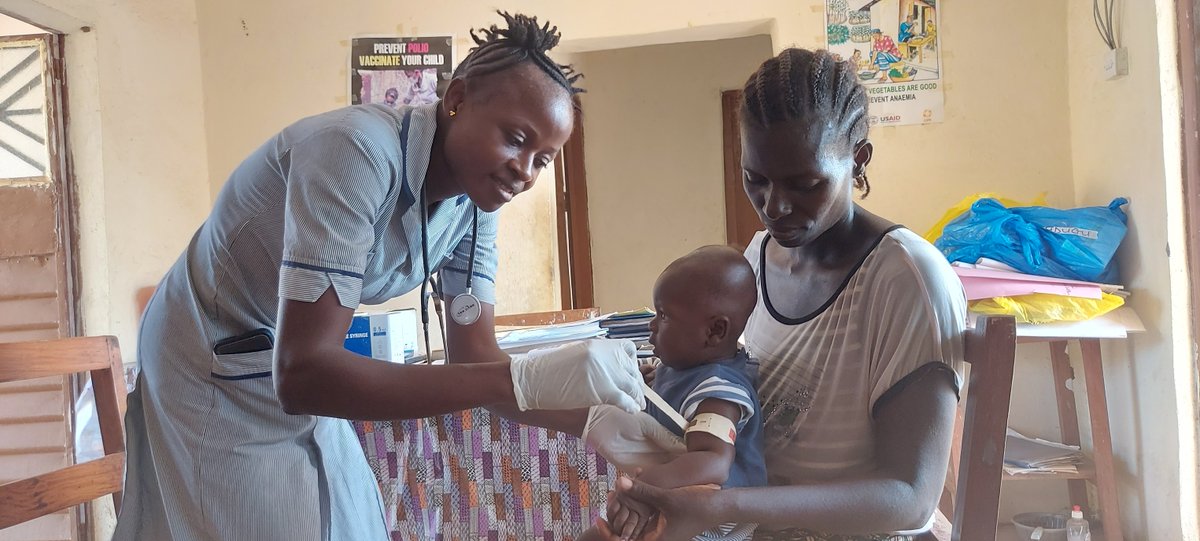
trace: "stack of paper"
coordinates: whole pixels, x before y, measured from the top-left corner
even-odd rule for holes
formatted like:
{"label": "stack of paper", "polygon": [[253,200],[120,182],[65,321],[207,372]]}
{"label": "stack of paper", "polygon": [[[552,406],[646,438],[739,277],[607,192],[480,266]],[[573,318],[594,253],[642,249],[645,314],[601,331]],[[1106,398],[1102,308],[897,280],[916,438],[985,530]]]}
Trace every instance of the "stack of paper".
{"label": "stack of paper", "polygon": [[1024,436],[1009,427],[1007,433],[1004,460],[1004,471],[1010,475],[1031,474],[1077,473],[1079,464],[1083,462],[1083,454],[1079,447]]}
{"label": "stack of paper", "polygon": [[[1016,297],[1032,294],[1045,294],[1094,299],[1100,299],[1103,293],[1128,298],[1129,292],[1119,285],[1095,283],[1026,274],[1015,271],[998,262],[984,259],[977,264],[953,263],[953,269],[962,283],[968,302],[999,297]],[[1125,338],[1130,333],[1144,332],[1145,328],[1138,316],[1127,306],[1121,306],[1112,311],[1085,321],[1067,321],[1035,324],[1031,323],[1018,323],[1017,333],[1019,337],[1032,337]]]}
{"label": "stack of paper", "polygon": [[556,344],[604,336],[607,331],[600,326],[601,316],[590,319],[567,323],[552,325],[533,327],[508,331],[500,331],[496,333],[497,342],[501,349],[509,353],[522,353],[537,348],[545,347]]}
{"label": "stack of paper", "polygon": [[1145,332],[1145,326],[1138,316],[1127,304],[1110,312],[1089,320],[1076,322],[1061,322],[1040,324],[1022,323],[1017,323],[1017,336],[1024,338],[1109,338],[1120,339],[1127,338],[1130,333],[1138,333]]}
{"label": "stack of paper", "polygon": [[1039,293],[1095,299],[1101,299],[1101,293],[1124,294],[1123,286],[1087,282],[1040,276],[959,263],[955,263],[952,267],[962,282],[968,301],[998,297],[1011,297]]}
{"label": "stack of paper", "polygon": [[609,338],[620,339],[627,339],[637,341],[649,338],[650,332],[648,326],[651,319],[655,316],[654,312],[647,308],[612,314],[601,321],[601,327],[607,329]]}

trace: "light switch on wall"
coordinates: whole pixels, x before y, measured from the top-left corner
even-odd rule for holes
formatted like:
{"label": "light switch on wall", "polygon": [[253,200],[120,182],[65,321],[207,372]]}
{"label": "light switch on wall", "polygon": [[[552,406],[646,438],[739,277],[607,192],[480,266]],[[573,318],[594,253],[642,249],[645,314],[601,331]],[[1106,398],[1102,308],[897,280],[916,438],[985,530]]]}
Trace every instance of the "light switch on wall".
{"label": "light switch on wall", "polygon": [[1120,47],[1115,49],[1110,49],[1106,54],[1104,58],[1104,72],[1107,79],[1112,80],[1124,76],[1128,74],[1128,50],[1124,47]]}

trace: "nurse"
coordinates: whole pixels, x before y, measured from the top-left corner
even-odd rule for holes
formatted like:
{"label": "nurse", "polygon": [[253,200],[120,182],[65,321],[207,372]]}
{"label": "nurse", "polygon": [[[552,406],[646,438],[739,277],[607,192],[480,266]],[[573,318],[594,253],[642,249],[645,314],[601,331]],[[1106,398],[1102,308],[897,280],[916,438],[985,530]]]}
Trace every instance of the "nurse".
{"label": "nurse", "polygon": [[[268,140],[234,170],[206,220],[160,284],[145,313],[138,350],[141,372],[127,411],[128,463],[124,502],[115,540],[387,540],[378,489],[348,419],[391,419],[421,417],[480,406],[509,410],[570,409],[606,403],[637,411],[643,403],[632,344],[619,341],[594,341],[510,360],[495,344],[493,319],[496,260],[496,210],[529,187],[555,157],[573,130],[576,73],[546,56],[559,40],[558,30],[527,16],[502,14],[507,25],[473,34],[477,45],[458,66],[441,102],[419,107],[352,106],[300,120]],[[343,349],[343,338],[359,302],[379,303],[421,287],[431,272],[440,272],[445,301],[475,308],[447,325],[447,348],[454,363],[443,366],[406,366],[368,359]]]}

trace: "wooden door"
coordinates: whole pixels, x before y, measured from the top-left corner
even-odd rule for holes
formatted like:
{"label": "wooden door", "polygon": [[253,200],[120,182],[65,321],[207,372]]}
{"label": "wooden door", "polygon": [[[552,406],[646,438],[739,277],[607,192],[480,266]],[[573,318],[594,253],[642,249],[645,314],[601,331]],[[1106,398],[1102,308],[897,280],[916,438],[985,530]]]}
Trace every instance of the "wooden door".
{"label": "wooden door", "polygon": [[[69,169],[65,147],[63,96],[64,89],[61,36],[53,34],[0,37],[0,343],[69,337],[78,333],[73,261],[73,227]],[[35,475],[73,464],[73,440],[71,432],[72,390],[69,378],[56,377],[0,385],[0,483]],[[77,532],[73,509],[6,529],[1,538],[11,540],[75,539]]]}
{"label": "wooden door", "polygon": [[731,90],[722,92],[722,102],[725,196],[727,244],[742,250],[746,248],[755,233],[763,229],[760,219],[746,196],[743,185],[743,173],[741,165],[741,150],[740,127],[738,118],[741,96],[741,90]]}
{"label": "wooden door", "polygon": [[576,115],[573,134],[555,160],[556,192],[556,201],[559,265],[562,306],[563,310],[590,308],[594,307],[593,269],[591,254],[587,188],[584,155],[583,117],[581,113]]}

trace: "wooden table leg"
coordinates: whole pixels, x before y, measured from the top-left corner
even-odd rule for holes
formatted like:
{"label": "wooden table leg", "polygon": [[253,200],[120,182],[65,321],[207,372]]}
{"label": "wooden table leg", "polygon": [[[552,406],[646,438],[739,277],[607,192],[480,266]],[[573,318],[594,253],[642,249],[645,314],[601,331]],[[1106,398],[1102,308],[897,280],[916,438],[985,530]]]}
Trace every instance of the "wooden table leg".
{"label": "wooden table leg", "polygon": [[1080,339],[1089,412],[1091,421],[1093,450],[1096,472],[1096,484],[1105,539],[1109,541],[1123,541],[1115,475],[1115,466],[1112,451],[1111,433],[1102,365],[1100,343],[1098,339]]}
{"label": "wooden table leg", "polygon": [[[1067,386],[1073,384],[1074,373],[1070,363],[1070,359],[1068,351],[1068,342],[1064,341],[1049,342],[1052,365],[1055,393],[1061,430],[1062,442],[1069,445],[1080,446],[1080,433],[1074,391]],[[1068,480],[1069,497],[1072,505],[1079,505],[1085,509],[1089,507],[1086,482],[1082,480]]]}

